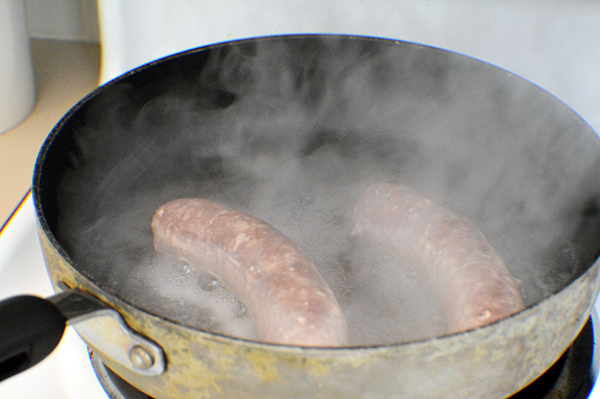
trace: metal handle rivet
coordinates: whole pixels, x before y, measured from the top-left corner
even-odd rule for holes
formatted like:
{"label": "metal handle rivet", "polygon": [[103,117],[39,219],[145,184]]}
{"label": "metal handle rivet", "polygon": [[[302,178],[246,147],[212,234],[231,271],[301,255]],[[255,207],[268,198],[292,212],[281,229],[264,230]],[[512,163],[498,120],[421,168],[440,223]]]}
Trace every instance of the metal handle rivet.
{"label": "metal handle rivet", "polygon": [[150,369],[153,365],[155,360],[152,354],[143,347],[139,345],[134,345],[129,352],[129,357],[132,363],[135,367],[139,369],[146,370]]}

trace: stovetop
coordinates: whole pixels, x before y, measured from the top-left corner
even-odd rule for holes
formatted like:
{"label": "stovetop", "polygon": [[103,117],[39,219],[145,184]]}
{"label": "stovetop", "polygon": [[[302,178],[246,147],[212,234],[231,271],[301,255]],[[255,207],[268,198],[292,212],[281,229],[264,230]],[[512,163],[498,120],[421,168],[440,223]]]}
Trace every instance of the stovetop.
{"label": "stovetop", "polygon": [[[68,328],[62,341],[54,353],[35,367],[0,384],[0,398],[7,399],[72,399],[84,397],[88,399],[104,399],[108,398],[92,367],[86,346],[72,328]],[[32,197],[29,193],[0,234],[0,300],[18,294],[29,293],[42,296],[53,295],[53,290],[44,263],[36,229],[36,218]],[[592,367],[590,371],[593,381],[597,379],[600,362],[600,349],[594,344],[593,350]],[[600,334],[599,320],[600,301],[597,301],[593,310],[593,336]],[[587,398],[600,399],[600,388],[595,387]]]}

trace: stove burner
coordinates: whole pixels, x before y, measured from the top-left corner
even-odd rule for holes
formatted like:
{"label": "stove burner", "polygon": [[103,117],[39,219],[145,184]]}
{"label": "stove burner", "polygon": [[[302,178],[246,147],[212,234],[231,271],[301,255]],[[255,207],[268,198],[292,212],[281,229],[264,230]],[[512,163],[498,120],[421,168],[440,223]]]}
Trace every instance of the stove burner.
{"label": "stove burner", "polygon": [[[572,345],[554,365],[535,381],[508,399],[584,399],[588,397],[593,387],[593,378],[591,370],[594,340],[591,318]],[[94,370],[107,394],[112,399],[154,399],[135,388],[122,379],[102,363],[99,357],[90,352],[91,359]]]}

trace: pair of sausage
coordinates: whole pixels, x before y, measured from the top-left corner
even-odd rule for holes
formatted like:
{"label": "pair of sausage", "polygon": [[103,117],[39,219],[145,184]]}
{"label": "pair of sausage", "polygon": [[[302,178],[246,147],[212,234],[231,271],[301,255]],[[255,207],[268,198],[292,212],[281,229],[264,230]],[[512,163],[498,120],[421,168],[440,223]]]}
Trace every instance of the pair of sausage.
{"label": "pair of sausage", "polygon": [[[303,256],[295,244],[280,232],[261,220],[211,201],[199,199],[181,199],[165,204],[156,211],[152,223],[155,249],[177,256],[195,267],[201,267],[213,274],[244,303],[253,317],[259,338],[264,342],[304,346],[343,346],[349,342],[345,318],[330,288],[312,263]],[[437,292],[441,293],[449,325],[448,334],[479,327],[512,314],[523,308],[523,302],[516,284],[498,255],[472,223],[433,203],[408,187],[386,184],[376,184],[366,189],[355,207],[355,234],[366,234],[408,260],[432,281]]]}

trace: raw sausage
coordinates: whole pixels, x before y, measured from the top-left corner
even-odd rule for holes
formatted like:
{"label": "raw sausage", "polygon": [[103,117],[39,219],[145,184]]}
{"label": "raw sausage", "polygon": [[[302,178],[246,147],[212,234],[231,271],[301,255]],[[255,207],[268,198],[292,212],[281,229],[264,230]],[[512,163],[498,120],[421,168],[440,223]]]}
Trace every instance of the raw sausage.
{"label": "raw sausage", "polygon": [[454,333],[471,329],[499,320],[523,309],[524,304],[515,279],[511,276],[502,260],[483,235],[470,221],[431,201],[410,187],[381,183],[370,186],[362,193],[355,208],[355,233],[369,236],[405,259],[432,283],[447,317],[448,333]]}
{"label": "raw sausage", "polygon": [[208,200],[198,199],[178,199],[162,206],[155,212],[152,222],[155,249],[159,251],[174,255],[186,261],[193,267],[202,268],[211,273],[245,305],[252,317],[260,340],[271,343],[306,346],[339,346],[347,344],[347,330],[345,318],[330,288],[313,264],[302,255],[296,245],[283,234],[266,223],[249,215]]}

